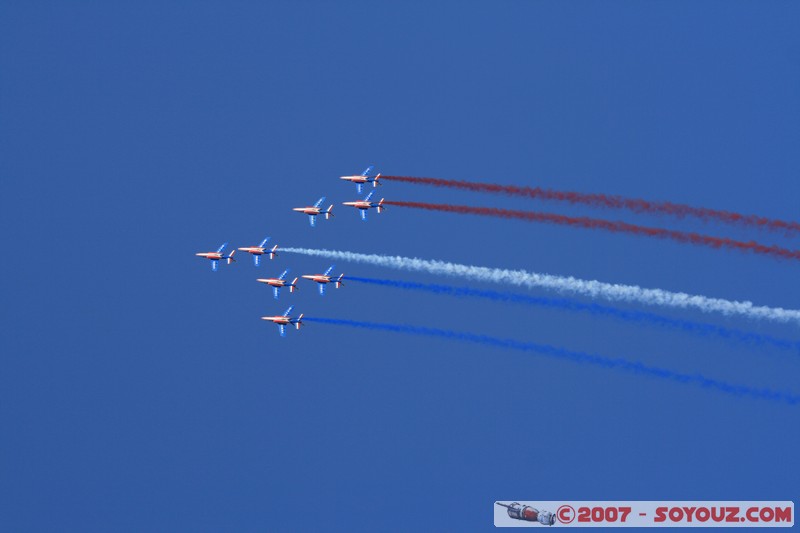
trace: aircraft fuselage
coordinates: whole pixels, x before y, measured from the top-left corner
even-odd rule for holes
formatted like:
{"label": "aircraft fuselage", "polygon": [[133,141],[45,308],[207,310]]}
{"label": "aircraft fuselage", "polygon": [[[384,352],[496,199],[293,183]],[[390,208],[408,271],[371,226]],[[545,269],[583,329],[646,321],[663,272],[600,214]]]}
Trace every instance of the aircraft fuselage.
{"label": "aircraft fuselage", "polygon": [[284,287],[287,285],[288,281],[284,279],[272,278],[268,278],[264,279],[257,279],[258,282],[264,283],[274,287]]}
{"label": "aircraft fuselage", "polygon": [[327,283],[331,282],[331,276],[327,275],[301,275],[302,278],[314,281],[318,283]]}
{"label": "aircraft fuselage", "polygon": [[321,208],[317,207],[301,207],[303,208],[297,207],[299,208],[293,208],[293,211],[295,211],[303,213],[309,215],[319,215],[321,212]]}
{"label": "aircraft fuselage", "polygon": [[256,255],[261,255],[265,254],[267,249],[262,247],[241,247],[243,248],[238,248],[239,251],[242,251]]}
{"label": "aircraft fuselage", "polygon": [[357,176],[344,176],[340,177],[341,180],[352,181],[350,182],[357,183],[366,183],[371,180],[367,176],[363,176],[359,175]]}
{"label": "aircraft fuselage", "polygon": [[282,325],[289,325],[293,322],[291,318],[286,316],[266,316],[264,317],[260,317],[264,320],[270,321],[277,324]]}
{"label": "aircraft fuselage", "polygon": [[196,253],[196,256],[203,257],[212,260],[219,260],[223,259],[223,254],[219,252],[205,252],[203,253]]}
{"label": "aircraft fuselage", "polygon": [[361,201],[356,201],[352,202],[344,202],[343,205],[350,206],[360,209],[368,209],[375,206],[376,205],[371,202]]}

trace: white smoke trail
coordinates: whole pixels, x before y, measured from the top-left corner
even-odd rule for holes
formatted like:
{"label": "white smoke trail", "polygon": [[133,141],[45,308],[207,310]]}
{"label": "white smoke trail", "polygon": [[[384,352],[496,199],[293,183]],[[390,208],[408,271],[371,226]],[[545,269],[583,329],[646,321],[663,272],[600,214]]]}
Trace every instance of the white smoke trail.
{"label": "white smoke trail", "polygon": [[409,271],[419,271],[486,282],[500,283],[533,288],[543,288],[604,300],[631,302],[656,306],[699,309],[704,312],[716,312],[726,315],[735,315],[800,325],[800,310],[756,306],[750,301],[734,301],[655,289],[648,289],[637,286],[615,284],[523,271],[472,266],[433,260],[321,249],[293,248],[282,248],[283,252],[368,264]]}

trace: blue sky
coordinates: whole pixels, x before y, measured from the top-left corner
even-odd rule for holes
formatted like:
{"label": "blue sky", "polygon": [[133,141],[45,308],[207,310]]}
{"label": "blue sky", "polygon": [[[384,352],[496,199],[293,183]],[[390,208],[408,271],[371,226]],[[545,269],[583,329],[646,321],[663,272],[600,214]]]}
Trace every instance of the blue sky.
{"label": "blue sky", "polygon": [[[316,324],[282,338],[258,316],[280,313],[291,303],[307,315],[417,325],[487,334],[619,357],[743,384],[797,392],[798,356],[581,315],[351,283],[321,299],[309,282],[277,303],[255,277],[322,271],[330,263],[286,254],[256,270],[248,259],[214,273],[194,252],[256,243],[269,234],[277,244],[387,253],[641,285],[800,309],[796,264],[771,258],[570,228],[392,208],[364,223],[339,204],[334,219],[311,230],[303,216],[289,210],[325,195],[335,203],[356,199],[355,187],[335,179],[373,164],[383,173],[479,180],[658,199],[797,220],[800,191],[797,5],[777,2],[607,3],[504,2],[377,5],[373,3],[94,3],[16,2],[0,6],[0,168],[5,235],[3,368],[0,385],[2,523],[8,530],[482,530],[491,528],[494,500],[790,499],[798,495],[799,408],[733,397],[694,387],[478,345]],[[379,192],[390,199],[487,205],[621,219],[798,248],[800,239],[715,225],[387,183]],[[672,311],[670,317],[705,321],[798,340],[797,327]],[[452,280],[339,263],[345,274],[443,284]]]}

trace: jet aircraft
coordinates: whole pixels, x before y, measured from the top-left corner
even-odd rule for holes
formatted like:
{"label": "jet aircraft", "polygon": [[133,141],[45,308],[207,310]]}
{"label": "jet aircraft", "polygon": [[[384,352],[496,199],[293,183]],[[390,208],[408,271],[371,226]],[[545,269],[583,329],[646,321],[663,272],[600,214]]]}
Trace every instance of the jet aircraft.
{"label": "jet aircraft", "polygon": [[367,215],[367,210],[371,208],[376,208],[378,213],[381,213],[385,208],[383,205],[384,200],[383,198],[377,203],[369,201],[371,198],[375,191],[371,191],[362,201],[343,202],[343,205],[355,207],[360,210],[362,220],[366,221]]}
{"label": "jet aircraft", "polygon": [[196,256],[203,257],[208,259],[212,261],[212,270],[216,272],[218,268],[218,262],[221,260],[226,260],[228,265],[235,261],[233,257],[236,250],[231,251],[230,255],[226,255],[221,251],[227,246],[227,242],[220,246],[216,252],[208,252],[196,253]]}
{"label": "jet aircraft", "polygon": [[274,298],[279,299],[279,292],[280,288],[288,287],[291,293],[297,289],[296,283],[298,279],[297,276],[290,284],[285,278],[289,271],[287,268],[278,278],[265,278],[257,279],[257,281],[273,287]]}
{"label": "jet aircraft", "polygon": [[259,266],[260,256],[265,254],[269,255],[270,260],[275,258],[276,253],[277,245],[273,246],[271,249],[265,248],[265,244],[270,240],[270,237],[266,237],[258,246],[244,247],[238,248],[239,251],[247,252],[253,255],[254,263],[256,267]]}
{"label": "jet aircraft", "polygon": [[309,216],[309,221],[311,226],[315,228],[316,216],[321,214],[325,215],[326,220],[333,216],[331,211],[332,211],[333,204],[332,203],[326,211],[322,211],[320,207],[325,200],[325,197],[321,197],[313,206],[307,207],[301,207],[293,208],[293,211],[301,212]]}
{"label": "jet aircraft", "polygon": [[281,337],[284,337],[286,332],[286,326],[294,325],[298,331],[301,327],[303,314],[300,314],[297,318],[293,318],[288,315],[293,311],[293,306],[290,306],[281,316],[265,316],[260,319],[270,321],[278,325]]}
{"label": "jet aircraft", "polygon": [[335,266],[336,265],[331,265],[325,272],[324,274],[302,275],[301,277],[318,283],[320,295],[324,296],[325,292],[325,287],[327,283],[334,283],[335,288],[339,288],[342,284],[343,274],[341,274],[335,279],[330,275]]}
{"label": "jet aircraft", "polygon": [[345,176],[341,176],[340,179],[352,182],[356,184],[358,194],[362,194],[362,188],[363,184],[368,183],[372,183],[373,187],[377,187],[380,183],[378,181],[381,175],[379,172],[375,177],[371,177],[370,174],[374,167],[375,166],[369,166],[361,175]]}

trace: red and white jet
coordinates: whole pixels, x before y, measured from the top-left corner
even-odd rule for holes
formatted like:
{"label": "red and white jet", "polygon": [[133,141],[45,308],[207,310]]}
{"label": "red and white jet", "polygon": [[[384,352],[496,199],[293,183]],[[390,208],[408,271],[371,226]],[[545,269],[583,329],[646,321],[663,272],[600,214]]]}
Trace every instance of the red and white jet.
{"label": "red and white jet", "polygon": [[258,246],[244,247],[238,248],[238,250],[249,253],[253,255],[254,263],[256,267],[259,266],[260,256],[265,254],[269,255],[269,258],[273,260],[276,255],[277,245],[273,246],[271,249],[265,248],[265,244],[270,240],[270,237],[266,237]]}
{"label": "red and white jet", "polygon": [[384,200],[383,198],[377,203],[369,201],[371,198],[375,191],[371,191],[362,201],[343,202],[343,205],[355,207],[356,209],[360,210],[362,220],[366,221],[367,215],[367,210],[371,208],[376,208],[378,213],[381,213],[385,208],[383,205]]}
{"label": "red and white jet", "polygon": [[342,284],[343,274],[334,279],[330,274],[334,268],[335,265],[331,265],[325,272],[324,274],[304,275],[300,276],[306,279],[317,282],[319,285],[319,289],[320,295],[324,296],[325,292],[325,287],[327,283],[334,283],[335,288],[339,288]]}
{"label": "red and white jet", "polygon": [[294,325],[298,331],[301,327],[303,314],[301,314],[296,318],[291,318],[289,315],[293,309],[292,305],[280,316],[267,316],[261,317],[261,319],[273,322],[279,326],[280,334],[284,338],[286,331],[286,326]]}
{"label": "red and white jet", "polygon": [[289,284],[285,278],[289,271],[287,268],[278,278],[267,278],[257,279],[257,281],[273,287],[274,297],[277,300],[279,296],[279,288],[289,287],[290,292],[294,292],[296,288],[297,277]]}
{"label": "red and white jet", "polygon": [[226,242],[218,248],[217,252],[208,252],[196,253],[196,256],[203,257],[208,259],[212,261],[212,270],[216,272],[218,268],[218,262],[221,260],[226,260],[228,265],[234,262],[233,256],[236,250],[231,251],[230,255],[226,255],[221,251],[229,244]]}
{"label": "red and white jet", "polygon": [[369,175],[375,166],[369,166],[361,175],[345,176],[341,176],[340,179],[352,182],[357,185],[357,190],[358,194],[362,194],[362,185],[366,183],[372,183],[374,188],[381,184],[378,181],[381,175],[379,172],[374,178]]}
{"label": "red and white jet", "polygon": [[333,216],[331,211],[332,211],[333,204],[331,204],[327,210],[323,211],[320,207],[325,200],[325,197],[321,197],[313,206],[307,207],[301,207],[293,208],[293,211],[301,212],[309,216],[310,226],[315,227],[316,216],[319,215],[324,214],[326,220]]}

